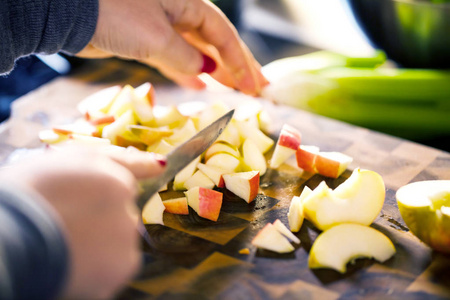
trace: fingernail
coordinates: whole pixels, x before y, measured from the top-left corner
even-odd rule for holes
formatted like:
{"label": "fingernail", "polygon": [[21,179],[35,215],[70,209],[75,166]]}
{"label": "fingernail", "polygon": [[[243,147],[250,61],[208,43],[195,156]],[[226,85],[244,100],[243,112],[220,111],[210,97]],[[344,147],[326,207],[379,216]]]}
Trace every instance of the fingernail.
{"label": "fingernail", "polygon": [[166,166],[167,162],[165,159],[161,158],[156,158],[156,160],[162,167]]}
{"label": "fingernail", "polygon": [[209,74],[215,71],[216,69],[216,62],[210,57],[204,54],[202,54],[203,60],[203,65],[201,69],[202,74],[203,73],[207,73]]}

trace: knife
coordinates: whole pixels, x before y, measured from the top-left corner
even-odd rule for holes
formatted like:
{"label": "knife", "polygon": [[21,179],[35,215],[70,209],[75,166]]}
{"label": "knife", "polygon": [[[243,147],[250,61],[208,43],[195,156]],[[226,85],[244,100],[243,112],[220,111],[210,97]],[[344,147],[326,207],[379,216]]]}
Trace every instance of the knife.
{"label": "knife", "polygon": [[[220,135],[228,124],[234,114],[234,110],[232,110],[227,113],[206,127],[198,133],[171,152],[166,157],[167,163],[165,171],[161,175],[141,181],[141,187],[143,191],[138,198],[137,203],[141,214],[144,207],[150,198],[155,194],[180,171],[184,168],[192,161],[203,153]],[[151,240],[149,235],[142,220],[142,214],[139,218],[138,230],[146,242],[151,246]]]}

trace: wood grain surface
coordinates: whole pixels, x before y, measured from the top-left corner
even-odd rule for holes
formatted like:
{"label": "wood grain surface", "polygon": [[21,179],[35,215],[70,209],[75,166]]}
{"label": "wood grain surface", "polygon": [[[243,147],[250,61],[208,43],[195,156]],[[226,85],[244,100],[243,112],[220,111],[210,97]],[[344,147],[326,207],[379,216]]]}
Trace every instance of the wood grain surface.
{"label": "wood grain surface", "polygon": [[[256,200],[250,205],[226,191],[222,211],[217,222],[205,220],[192,213],[186,217],[164,213],[164,225],[146,225],[152,241],[151,245],[143,244],[144,265],[141,272],[117,298],[122,299],[377,299],[450,299],[450,257],[434,252],[411,234],[400,216],[395,199],[396,189],[410,182],[432,179],[450,179],[450,154],[439,150],[369,130],[342,123],[288,107],[262,101],[273,120],[272,136],[275,140],[284,122],[300,130],[303,138],[302,143],[319,146],[323,151],[339,151],[352,156],[354,160],[345,173],[338,179],[331,179],[303,172],[286,164],[278,170],[269,170],[261,179],[260,192]],[[279,219],[287,225],[287,212],[292,196],[299,195],[305,185],[313,189],[324,179],[330,187],[336,187],[346,179],[357,166],[378,172],[383,177],[386,187],[386,197],[384,207],[372,226],[384,233],[393,241],[397,251],[394,257],[382,264],[369,259],[359,259],[349,266],[346,275],[327,269],[314,270],[308,269],[308,257],[311,245],[319,233],[307,220],[298,235],[301,241],[293,253],[283,255],[254,248],[249,242],[266,223]],[[0,127],[0,160],[4,162],[17,159],[28,150],[42,147],[37,138],[37,132],[54,124],[69,123],[79,116],[75,105],[92,92],[114,84],[130,84],[135,86],[146,81],[153,82],[156,88],[157,102],[161,104],[178,104],[190,101],[214,101],[219,99],[234,106],[245,97],[234,92],[197,92],[184,90],[169,83],[153,71],[136,63],[113,60],[92,62],[71,76],[58,79],[21,99],[15,105],[12,119]],[[242,248],[249,248],[250,254],[238,254]],[[171,197],[166,193],[161,193],[162,198]]]}

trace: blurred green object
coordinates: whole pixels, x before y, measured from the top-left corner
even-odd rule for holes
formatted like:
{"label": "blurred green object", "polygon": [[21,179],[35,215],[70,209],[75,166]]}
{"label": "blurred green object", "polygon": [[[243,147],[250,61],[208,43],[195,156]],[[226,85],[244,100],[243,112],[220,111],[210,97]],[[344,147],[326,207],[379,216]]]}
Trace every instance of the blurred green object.
{"label": "blurred green object", "polygon": [[406,68],[419,68],[450,69],[450,7],[448,0],[341,0],[349,6],[349,11],[372,44],[374,48],[384,50],[389,58],[400,66]]}
{"label": "blurred green object", "polygon": [[263,96],[277,102],[289,105],[328,117],[402,137],[415,140],[423,138],[450,136],[450,71],[423,69],[401,69],[386,66],[384,53],[377,52],[375,56],[363,58],[353,58],[326,51],[321,51],[301,56],[282,59],[266,65],[262,70],[271,83],[263,92]]}

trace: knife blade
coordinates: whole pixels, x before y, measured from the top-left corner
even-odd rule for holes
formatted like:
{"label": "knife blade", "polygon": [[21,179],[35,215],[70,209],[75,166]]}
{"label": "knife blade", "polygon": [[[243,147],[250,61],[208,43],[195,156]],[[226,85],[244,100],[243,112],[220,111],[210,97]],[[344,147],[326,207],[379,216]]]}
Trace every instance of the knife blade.
{"label": "knife blade", "polygon": [[171,152],[166,157],[167,163],[165,171],[161,175],[141,181],[141,186],[143,191],[138,198],[137,205],[141,211],[149,199],[156,193],[178,173],[192,161],[203,153],[220,135],[228,124],[234,113],[233,109],[209,125]]}

